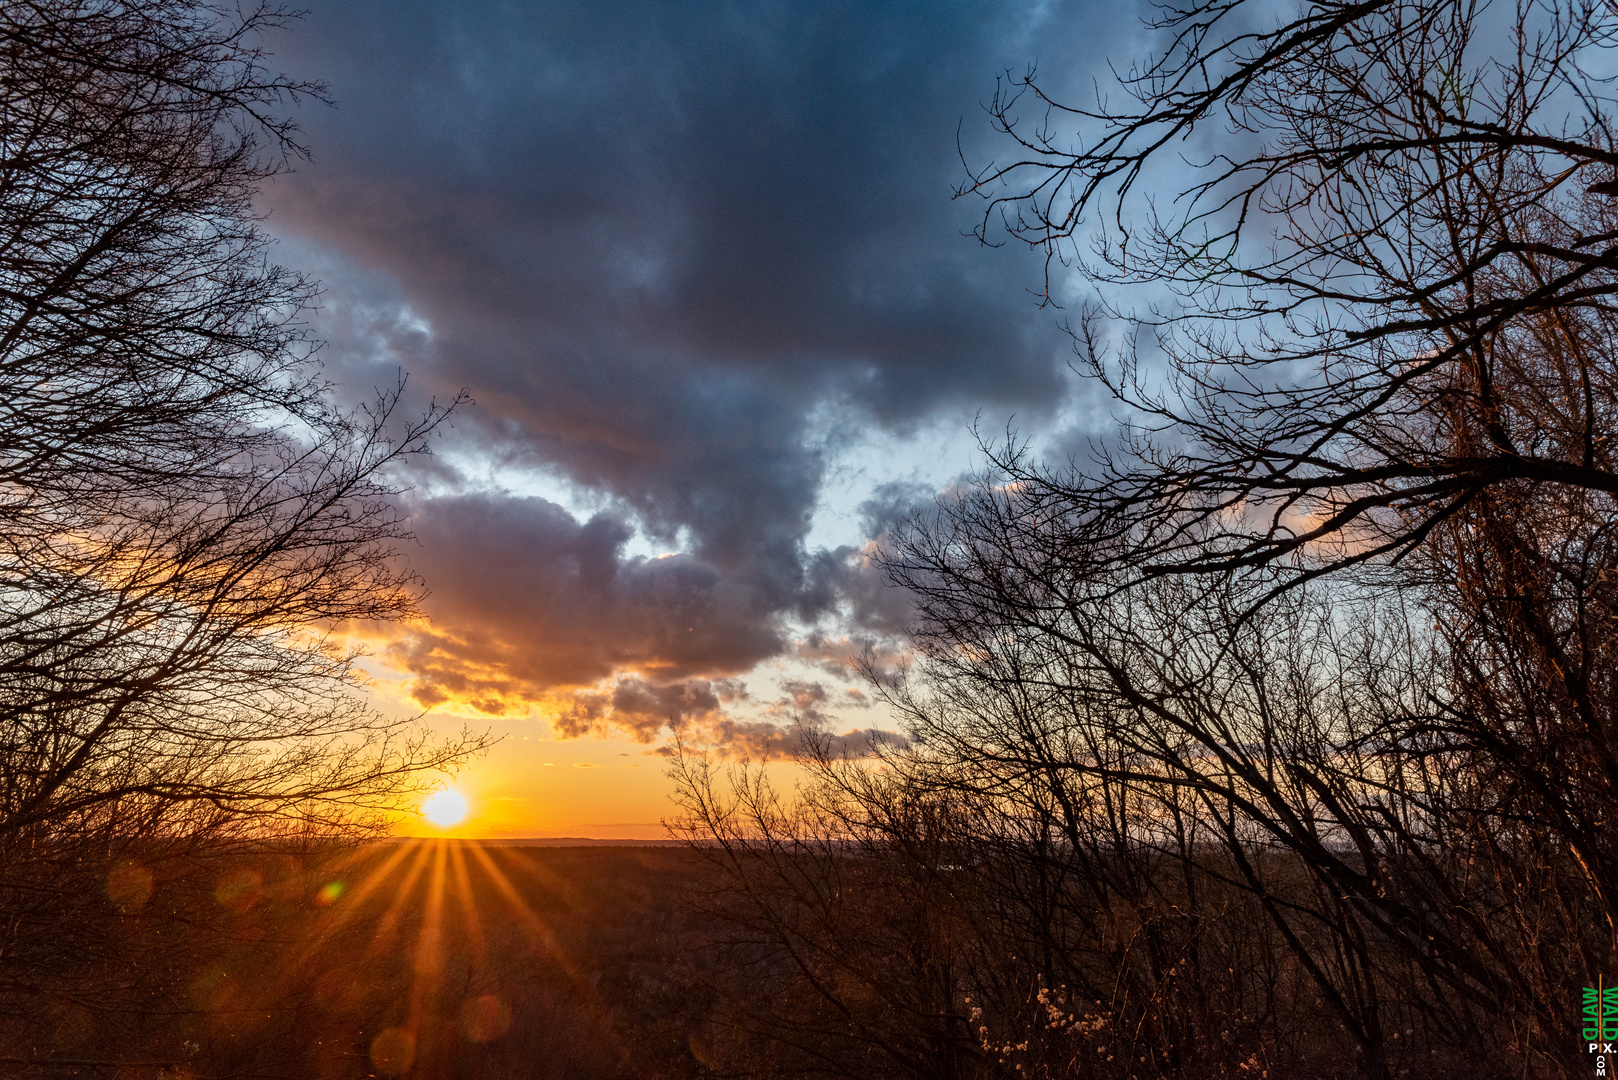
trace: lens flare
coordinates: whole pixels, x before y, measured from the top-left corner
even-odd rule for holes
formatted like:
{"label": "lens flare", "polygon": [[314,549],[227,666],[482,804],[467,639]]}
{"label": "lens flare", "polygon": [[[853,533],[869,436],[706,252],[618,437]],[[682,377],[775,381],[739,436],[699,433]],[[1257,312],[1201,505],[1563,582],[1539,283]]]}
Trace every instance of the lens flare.
{"label": "lens flare", "polygon": [[421,812],[430,822],[440,827],[451,827],[463,821],[467,815],[469,808],[466,798],[458,792],[450,789],[434,792],[422,805]]}
{"label": "lens flare", "polygon": [[[329,946],[362,950],[366,963],[387,956],[407,959],[392,1025],[373,1033],[369,1044],[345,1037],[346,1054],[369,1052],[369,1074],[382,1079],[441,1074],[470,1050],[522,1034],[522,1026],[544,1020],[525,1014],[497,992],[476,993],[471,987],[502,982],[512,957],[523,952],[553,959],[566,986],[578,999],[599,1003],[589,969],[575,962],[549,922],[530,905],[528,896],[556,894],[565,879],[516,850],[445,838],[402,838],[396,846],[357,849],[328,861],[319,877],[293,879],[306,886],[322,882],[314,896],[325,932],[284,975],[312,989],[315,1000],[334,1015],[350,1015],[365,1007],[374,988],[357,974],[361,953],[334,952]],[[252,1011],[252,977],[221,962],[206,970],[191,988],[198,1001],[246,1013]],[[440,800],[453,799],[457,821],[470,812],[468,801],[459,792],[441,792],[420,807],[423,818],[435,822]],[[499,952],[485,936],[485,919],[491,916],[519,931],[515,937],[501,933]],[[603,1030],[616,1057],[630,1057],[617,1036]],[[264,900],[280,897],[277,883],[270,882]],[[693,1037],[693,1054],[706,1053],[705,1045]]]}

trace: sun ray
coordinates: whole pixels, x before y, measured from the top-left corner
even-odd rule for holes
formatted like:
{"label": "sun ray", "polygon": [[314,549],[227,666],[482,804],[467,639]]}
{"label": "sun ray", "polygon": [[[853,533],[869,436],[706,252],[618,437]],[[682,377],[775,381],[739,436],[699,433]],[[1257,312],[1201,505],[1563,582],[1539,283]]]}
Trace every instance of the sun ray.
{"label": "sun ray", "polygon": [[472,852],[508,905],[518,917],[519,924],[543,951],[557,959],[567,977],[576,984],[585,981],[564,951],[548,925],[528,904],[488,852],[479,847],[473,847]]}
{"label": "sun ray", "polygon": [[[519,923],[537,944],[543,946],[557,963],[582,1000],[589,1004],[599,1029],[625,1064],[629,1063],[631,1056],[622,1039],[605,1019],[608,1009],[595,987],[570,958],[546,923],[530,906],[492,857],[479,846],[472,846],[472,853],[484,867],[497,888],[519,918]],[[499,849],[506,859],[517,858],[509,849]]]}
{"label": "sun ray", "polygon": [[[328,933],[340,928],[360,911],[366,899],[381,887],[402,861],[415,852],[416,845],[406,842],[397,845],[396,850],[388,855],[379,866],[369,872],[354,886],[345,890],[343,902],[327,910],[325,928]],[[360,856],[344,860],[337,868],[362,866],[364,860]]]}
{"label": "sun ray", "polygon": [[429,851],[426,843],[416,842],[412,844],[415,857],[405,872],[404,879],[379,918],[367,952],[367,956],[375,956],[385,951],[385,947],[398,928],[402,911],[406,908],[409,897],[414,893],[416,884],[426,869],[429,858]]}
{"label": "sun ray", "polygon": [[[477,841],[414,838],[388,849],[336,854],[310,867],[303,891],[339,874],[352,886],[323,908],[310,907],[318,940],[301,949],[293,963],[276,975],[276,982],[304,980],[314,985],[327,1023],[341,1024],[368,1000],[395,1010],[389,1027],[370,1035],[372,1061],[379,1075],[396,1075],[388,1070],[418,1068],[461,1051],[464,1041],[481,1042],[512,1023],[503,994],[512,990],[492,982],[503,970],[494,950],[493,927],[510,932],[554,973],[558,989],[578,1003],[592,1040],[627,1065],[632,1057],[623,1037],[615,1031],[605,1000],[540,906],[547,895],[572,896],[578,884],[543,861],[503,845]],[[397,972],[379,983],[370,973]]]}
{"label": "sun ray", "polygon": [[436,1026],[430,1022],[439,1014],[437,1007],[443,982],[444,954],[442,939],[448,840],[432,841],[431,874],[426,887],[425,905],[411,961],[413,972],[410,994],[408,1031],[414,1036],[419,1053],[436,1033]]}
{"label": "sun ray", "polygon": [[475,970],[481,972],[488,970],[487,944],[481,917],[477,909],[477,902],[466,859],[464,845],[456,844],[450,847],[451,868],[455,879],[455,895],[458,902],[457,906],[472,946]]}
{"label": "sun ray", "polygon": [[341,893],[341,902],[335,902],[320,913],[317,933],[302,948],[287,967],[285,977],[287,981],[309,978],[311,968],[318,967],[327,954],[327,943],[349,923],[359,917],[371,895],[384,885],[401,863],[414,852],[414,844],[400,844],[368,872],[363,869],[366,861],[375,856],[374,849],[360,849],[341,853],[329,862],[319,864],[320,876],[325,878],[334,871],[345,871],[360,879]]}

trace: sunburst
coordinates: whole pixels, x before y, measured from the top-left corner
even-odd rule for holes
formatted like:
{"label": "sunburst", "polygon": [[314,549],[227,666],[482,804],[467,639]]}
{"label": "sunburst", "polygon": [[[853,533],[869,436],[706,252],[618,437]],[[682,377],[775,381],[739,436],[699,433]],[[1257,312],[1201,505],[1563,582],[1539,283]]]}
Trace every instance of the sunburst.
{"label": "sunburst", "polygon": [[431,823],[441,828],[449,828],[459,824],[465,820],[470,810],[468,800],[459,792],[453,789],[442,789],[429,796],[422,805],[421,814]]}
{"label": "sunburst", "polygon": [[[318,981],[339,996],[354,988],[375,990],[372,973],[386,956],[406,960],[410,984],[398,986],[393,1014],[367,1030],[357,1050],[366,1055],[373,1076],[402,1076],[464,1052],[455,1048],[497,1041],[520,1016],[524,1005],[502,993],[512,955],[490,949],[486,937],[494,911],[480,911],[479,905],[501,907],[527,944],[517,950],[549,959],[590,1014],[607,1015],[588,973],[580,969],[510,875],[515,873],[550,893],[564,887],[552,874],[511,850],[474,841],[407,839],[379,858],[375,848],[332,859],[310,899],[321,911],[313,947],[283,974],[292,979]],[[357,968],[331,971],[332,954],[318,943],[355,938]],[[606,1026],[602,1032],[626,1062],[628,1053]]]}

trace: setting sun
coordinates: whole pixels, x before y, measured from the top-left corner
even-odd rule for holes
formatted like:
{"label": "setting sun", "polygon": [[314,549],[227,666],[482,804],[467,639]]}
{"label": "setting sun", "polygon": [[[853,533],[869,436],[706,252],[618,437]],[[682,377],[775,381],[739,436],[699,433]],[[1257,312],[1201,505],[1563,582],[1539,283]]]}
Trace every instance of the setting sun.
{"label": "setting sun", "polygon": [[423,804],[421,810],[422,815],[435,825],[446,828],[459,824],[466,818],[469,808],[466,798],[457,791],[447,789],[433,793]]}

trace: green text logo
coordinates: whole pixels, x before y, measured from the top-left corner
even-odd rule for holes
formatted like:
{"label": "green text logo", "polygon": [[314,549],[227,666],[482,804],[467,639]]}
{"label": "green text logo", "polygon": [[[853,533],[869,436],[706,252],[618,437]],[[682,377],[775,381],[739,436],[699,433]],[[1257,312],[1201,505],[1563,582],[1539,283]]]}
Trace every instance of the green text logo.
{"label": "green text logo", "polygon": [[1608,1058],[1614,1051],[1614,1043],[1618,1041],[1618,986],[1606,987],[1603,978],[1596,988],[1584,987],[1582,991],[1582,1020],[1581,1033],[1589,1054],[1595,1055],[1595,1076],[1608,1077]]}
{"label": "green text logo", "polygon": [[1597,988],[1583,987],[1583,1038],[1587,1041],[1618,1041],[1618,986]]}

